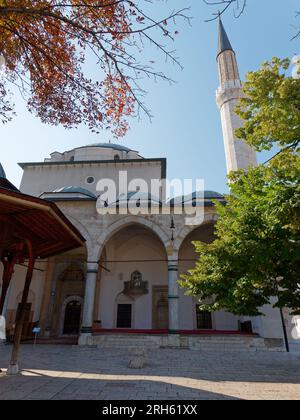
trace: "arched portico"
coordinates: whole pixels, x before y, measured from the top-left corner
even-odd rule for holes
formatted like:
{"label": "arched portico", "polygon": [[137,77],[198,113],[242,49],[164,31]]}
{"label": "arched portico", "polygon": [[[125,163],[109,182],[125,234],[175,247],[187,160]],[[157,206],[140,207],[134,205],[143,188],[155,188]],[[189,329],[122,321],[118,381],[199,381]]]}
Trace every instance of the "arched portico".
{"label": "arched portico", "polygon": [[82,223],[76,218],[73,215],[67,214],[68,219],[72,222],[72,223],[79,231],[85,239],[86,243],[85,244],[86,252],[88,257],[93,254],[93,251],[95,247],[90,233],[88,229],[85,227],[83,223]]}
{"label": "arched portico", "polygon": [[97,241],[97,260],[99,260],[101,256],[103,249],[105,245],[110,239],[110,238],[116,234],[121,230],[131,225],[140,225],[146,228],[155,233],[166,248],[170,245],[170,240],[169,236],[162,227],[153,221],[148,219],[144,217],[136,216],[127,216],[118,220],[107,227],[103,231],[100,235]]}
{"label": "arched portico", "polygon": [[[173,265],[173,259],[171,268],[168,275],[168,263],[173,253],[170,251],[171,245],[169,236],[163,228],[152,220],[144,217],[136,216],[126,216],[106,227],[100,235],[97,241],[97,247],[95,247],[93,256],[88,258],[94,262],[88,263],[86,290],[84,308],[82,335],[80,342],[83,343],[87,341],[84,336],[92,334],[93,315],[94,311],[93,306],[95,295],[97,276],[100,267],[100,282],[101,286],[100,297],[96,297],[96,302],[100,301],[100,307],[97,318],[103,327],[116,327],[116,323],[106,318],[102,319],[101,310],[107,303],[113,299],[113,295],[101,301],[105,288],[105,278],[110,276],[106,273],[113,272],[114,280],[116,283],[116,278],[126,275],[128,280],[130,275],[129,271],[129,266],[130,260],[134,260],[136,264],[151,267],[152,272],[159,264],[163,266],[160,273],[152,274],[152,278],[155,278],[155,285],[151,280],[151,289],[149,294],[152,306],[148,311],[148,318],[142,317],[136,319],[135,325],[138,327],[151,329],[155,326],[153,320],[153,302],[155,293],[162,292],[161,288],[154,290],[154,286],[161,286],[161,283],[165,283],[165,295],[169,302],[169,324],[177,329],[178,319],[178,311],[174,307],[178,304],[174,301],[177,284],[177,278],[174,277]],[[129,249],[132,255],[126,256],[126,262],[114,254],[113,257],[109,257],[108,248],[109,243],[127,230],[133,228],[141,230],[144,229],[144,236],[147,240],[147,243],[140,247],[141,241],[133,243],[133,238],[132,234],[126,241],[126,253]],[[103,259],[103,251],[105,250],[107,260],[111,259],[118,265],[122,264],[127,267],[124,274],[124,270],[114,267],[115,271],[106,268]],[[107,288],[111,293],[117,293],[121,292],[120,279],[118,288],[113,292],[111,287],[112,283]],[[136,306],[137,309],[139,305],[143,306],[141,303],[144,299],[138,299]],[[102,310],[102,314],[106,314],[112,311],[108,308],[107,311]],[[151,249],[150,243],[157,242]],[[137,267],[132,266],[131,268],[133,272]],[[144,256],[140,254],[144,251]],[[119,274],[115,273],[119,269]],[[138,308],[135,313],[138,314]]]}
{"label": "arched portico", "polygon": [[83,299],[86,279],[86,267],[87,251],[85,247],[60,255],[49,260],[47,272],[45,279],[45,284],[42,298],[40,314],[40,324],[44,337],[56,336],[61,335],[63,330],[62,323],[62,307],[66,299],[70,296],[79,296]]}
{"label": "arched portico", "polygon": [[191,225],[185,225],[181,228],[177,234],[173,243],[173,248],[174,256],[178,257],[180,249],[181,248],[183,244],[187,239],[189,235],[196,232],[204,226],[209,225],[213,225],[216,223],[217,219],[217,215],[214,213],[205,213],[203,223],[200,225],[195,226]]}
{"label": "arched portico", "polygon": [[[206,330],[231,331],[238,330],[238,317],[222,311],[213,313],[207,313],[199,310],[199,299],[196,297],[187,296],[184,294],[184,290],[180,290],[180,303],[179,308],[180,328],[183,330]],[[195,264],[199,257],[192,242],[197,241],[209,244],[215,240],[215,218],[211,216],[210,221],[208,218],[205,223],[191,230],[181,242],[178,253],[179,259],[179,276],[184,274],[195,266]]]}
{"label": "arched portico", "polygon": [[[178,282],[180,275],[193,267],[197,258],[192,241],[202,241],[210,244],[214,239],[214,228],[217,217],[214,212],[205,214],[203,223],[199,226],[183,226],[174,233],[174,240],[170,241],[170,233],[164,225],[160,225],[145,217],[133,216],[127,216],[112,223],[99,235],[94,253],[93,262],[88,263],[86,294],[89,303],[85,303],[83,326],[82,333],[91,335],[93,320],[101,321],[101,328],[110,330],[118,328],[118,308],[116,304],[116,297],[122,295],[125,289],[125,283],[129,283],[133,272],[138,271],[142,272],[143,281],[148,282],[148,292],[137,296],[129,296],[133,303],[127,302],[120,302],[121,308],[128,320],[133,315],[131,324],[127,323],[131,328],[145,330],[162,328],[157,319],[163,320],[165,316],[165,299],[168,303],[168,325],[170,333],[177,333],[181,330],[192,330],[199,329],[202,324],[208,328],[210,324],[209,319],[196,311],[198,299],[185,296],[184,290],[180,289]],[[226,314],[219,319],[216,323],[214,317],[211,322],[211,329],[235,329],[235,319]],[[97,277],[99,282],[96,296],[96,285]],[[155,303],[160,307],[155,310]],[[155,316],[158,312],[162,316]]]}
{"label": "arched portico", "polygon": [[[166,238],[161,231],[159,236],[150,223],[137,223],[135,219],[127,219],[125,224],[113,226],[117,228],[108,233],[99,260],[100,280],[100,295],[95,299],[99,301],[98,316],[104,329],[122,328],[124,324],[127,328],[144,329],[160,329],[161,327],[154,316],[158,293],[164,294],[168,301],[168,260],[166,248],[162,238]],[[122,321],[121,316],[122,311],[127,320]],[[132,321],[128,322],[131,315]]]}

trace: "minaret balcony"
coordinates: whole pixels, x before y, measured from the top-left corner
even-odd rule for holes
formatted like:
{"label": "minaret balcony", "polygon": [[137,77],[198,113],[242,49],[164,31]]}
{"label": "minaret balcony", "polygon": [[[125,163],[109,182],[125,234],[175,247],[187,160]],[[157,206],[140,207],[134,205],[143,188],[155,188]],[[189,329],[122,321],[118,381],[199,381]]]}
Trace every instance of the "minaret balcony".
{"label": "minaret balcony", "polygon": [[244,86],[243,85],[241,81],[242,80],[237,79],[235,80],[231,80],[224,83],[217,89],[217,94],[221,94],[225,92],[225,91],[229,89],[236,88],[240,89]]}

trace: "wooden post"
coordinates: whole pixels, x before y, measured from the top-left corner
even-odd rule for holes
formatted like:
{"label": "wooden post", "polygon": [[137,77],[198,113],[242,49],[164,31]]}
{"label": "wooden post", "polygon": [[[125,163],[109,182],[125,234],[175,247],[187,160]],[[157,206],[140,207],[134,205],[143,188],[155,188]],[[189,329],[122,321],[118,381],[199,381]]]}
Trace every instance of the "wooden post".
{"label": "wooden post", "polygon": [[2,286],[0,300],[0,315],[4,315],[3,312],[4,305],[11,277],[8,272],[8,264],[10,263],[5,263],[2,261],[4,266],[2,280]]}
{"label": "wooden post", "polygon": [[6,219],[2,220],[1,218],[1,222],[0,227],[1,227],[0,236],[0,261],[2,258],[3,254],[5,250],[5,246],[8,239],[12,234],[12,232],[10,228],[10,226],[7,222]]}
{"label": "wooden post", "polygon": [[29,293],[34,267],[35,259],[34,259],[32,243],[30,240],[25,240],[28,249],[29,257],[28,268],[25,281],[22,298],[19,311],[18,318],[16,321],[16,325],[14,341],[11,357],[11,360],[7,372],[8,375],[16,375],[19,371],[18,362],[18,358],[20,347],[21,339],[26,310],[26,305]]}
{"label": "wooden post", "polygon": [[287,330],[286,328],[284,316],[283,312],[283,308],[280,308],[280,313],[281,319],[283,330],[284,339],[285,343],[286,350],[289,354],[290,350],[289,343],[288,339]]}
{"label": "wooden post", "polygon": [[3,256],[2,260],[3,266],[4,267],[2,281],[2,289],[0,299],[0,315],[6,315],[3,312],[6,297],[7,293],[14,270],[15,265],[20,255],[20,249],[17,247],[15,251],[9,256],[5,258]]}

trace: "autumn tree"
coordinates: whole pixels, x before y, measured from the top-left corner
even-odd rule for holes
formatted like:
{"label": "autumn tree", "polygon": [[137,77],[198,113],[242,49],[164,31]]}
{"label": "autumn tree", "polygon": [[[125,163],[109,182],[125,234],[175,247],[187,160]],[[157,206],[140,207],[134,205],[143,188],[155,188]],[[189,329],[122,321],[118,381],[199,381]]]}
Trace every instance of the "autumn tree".
{"label": "autumn tree", "polygon": [[219,218],[216,224],[216,241],[211,244],[194,243],[199,257],[195,267],[183,277],[182,286],[186,288],[189,294],[198,295],[202,301],[210,297],[211,303],[201,307],[206,310],[215,311],[223,309],[239,315],[261,315],[261,306],[272,303],[275,296],[275,307],[289,307],[294,314],[300,314],[300,155],[300,80],[288,76],[289,60],[274,59],[271,63],[265,63],[259,71],[248,73],[244,88],[244,96],[237,109],[237,113],[244,121],[244,126],[237,131],[238,138],[243,138],[258,151],[263,150],[270,150],[276,145],[279,150],[267,164],[249,169],[247,173],[241,170],[230,174],[230,184],[231,194],[226,196],[227,205],[216,204]]}
{"label": "autumn tree", "polygon": [[[229,11],[232,11],[235,18],[239,18],[245,11],[249,2],[250,1],[244,0],[202,0],[205,4],[213,7],[215,11],[212,13],[212,17],[206,20],[211,21],[218,19],[222,15],[223,15]],[[295,38],[300,36],[300,30],[298,30],[295,35]],[[296,12],[296,17],[300,17],[300,11]],[[269,12],[272,13],[272,7]]]}
{"label": "autumn tree", "polygon": [[[54,0],[0,0],[0,61],[6,63],[0,74],[0,118],[4,123],[11,119],[13,110],[9,89],[13,84],[27,102],[29,111],[38,116],[44,123],[61,124],[66,128],[75,127],[82,123],[87,124],[94,131],[104,128],[111,128],[116,136],[123,136],[127,128],[127,117],[142,111],[150,116],[150,112],[143,102],[144,91],[140,83],[143,76],[166,80],[171,80],[157,68],[153,60],[144,63],[139,59],[145,47],[150,44],[160,51],[166,59],[180,66],[173,50],[166,46],[169,41],[173,41],[177,32],[174,27],[177,18],[189,19],[185,16],[186,9],[171,12],[166,16],[156,17],[160,14],[154,7],[158,1],[138,0],[70,0],[66,1]],[[95,63],[95,71],[89,72],[89,62]]]}

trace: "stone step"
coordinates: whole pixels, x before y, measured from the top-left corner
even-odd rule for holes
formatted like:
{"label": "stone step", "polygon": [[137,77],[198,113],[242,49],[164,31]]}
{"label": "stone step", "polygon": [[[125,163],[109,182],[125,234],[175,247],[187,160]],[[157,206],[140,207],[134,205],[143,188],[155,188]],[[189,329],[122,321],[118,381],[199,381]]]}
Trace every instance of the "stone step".
{"label": "stone step", "polygon": [[149,339],[129,338],[123,338],[125,339],[117,337],[115,338],[104,338],[105,341],[110,341],[121,342],[125,341],[125,342],[129,341],[133,341],[144,342],[153,341]]}
{"label": "stone step", "polygon": [[150,344],[154,345],[157,343],[152,343],[152,341],[146,342],[148,341],[142,341],[144,342],[138,341],[130,341],[132,340],[126,341],[120,341],[106,340],[102,340],[104,341],[99,341],[99,345],[100,343],[105,344],[111,344],[123,346],[121,345],[139,346],[143,346],[147,344],[149,345]]}
{"label": "stone step", "polygon": [[260,340],[260,338],[256,337],[219,337],[215,336],[209,337],[204,336],[204,337],[194,336],[193,339],[196,340],[210,342],[221,342],[219,343],[226,342],[244,342],[256,340]]}
{"label": "stone step", "polygon": [[196,351],[200,351],[211,352],[218,350],[219,351],[250,352],[254,352],[260,350],[267,350],[265,344],[264,340],[258,337],[244,336],[217,336],[212,336],[210,337],[198,337],[193,339],[192,342],[191,349]]}
{"label": "stone step", "polygon": [[264,341],[258,340],[260,341],[255,340],[251,340],[229,341],[231,340],[225,341],[221,341],[215,340],[217,341],[209,340],[193,340],[194,343],[204,344],[208,345],[212,344],[217,345],[217,344],[222,346],[223,345],[229,345],[227,344],[236,345],[245,345],[256,344],[256,345]]}
{"label": "stone step", "polygon": [[141,348],[145,349],[172,348],[184,348],[196,351],[214,352],[217,351],[251,352],[260,351],[283,351],[279,345],[273,346],[268,345],[265,340],[259,337],[255,336],[199,336],[192,335],[188,336],[183,335],[179,337],[175,335],[155,335],[151,336],[147,335],[129,335],[114,334],[110,335],[97,335],[92,337],[91,345],[97,346],[97,348],[126,349],[137,349]]}
{"label": "stone step", "polygon": [[126,349],[128,350],[138,348],[149,348],[153,349],[155,348],[159,348],[159,342],[152,340],[146,336],[134,336],[126,335],[128,336],[117,335],[109,336],[111,335],[96,336],[93,341],[96,343],[98,348],[113,348]]}

